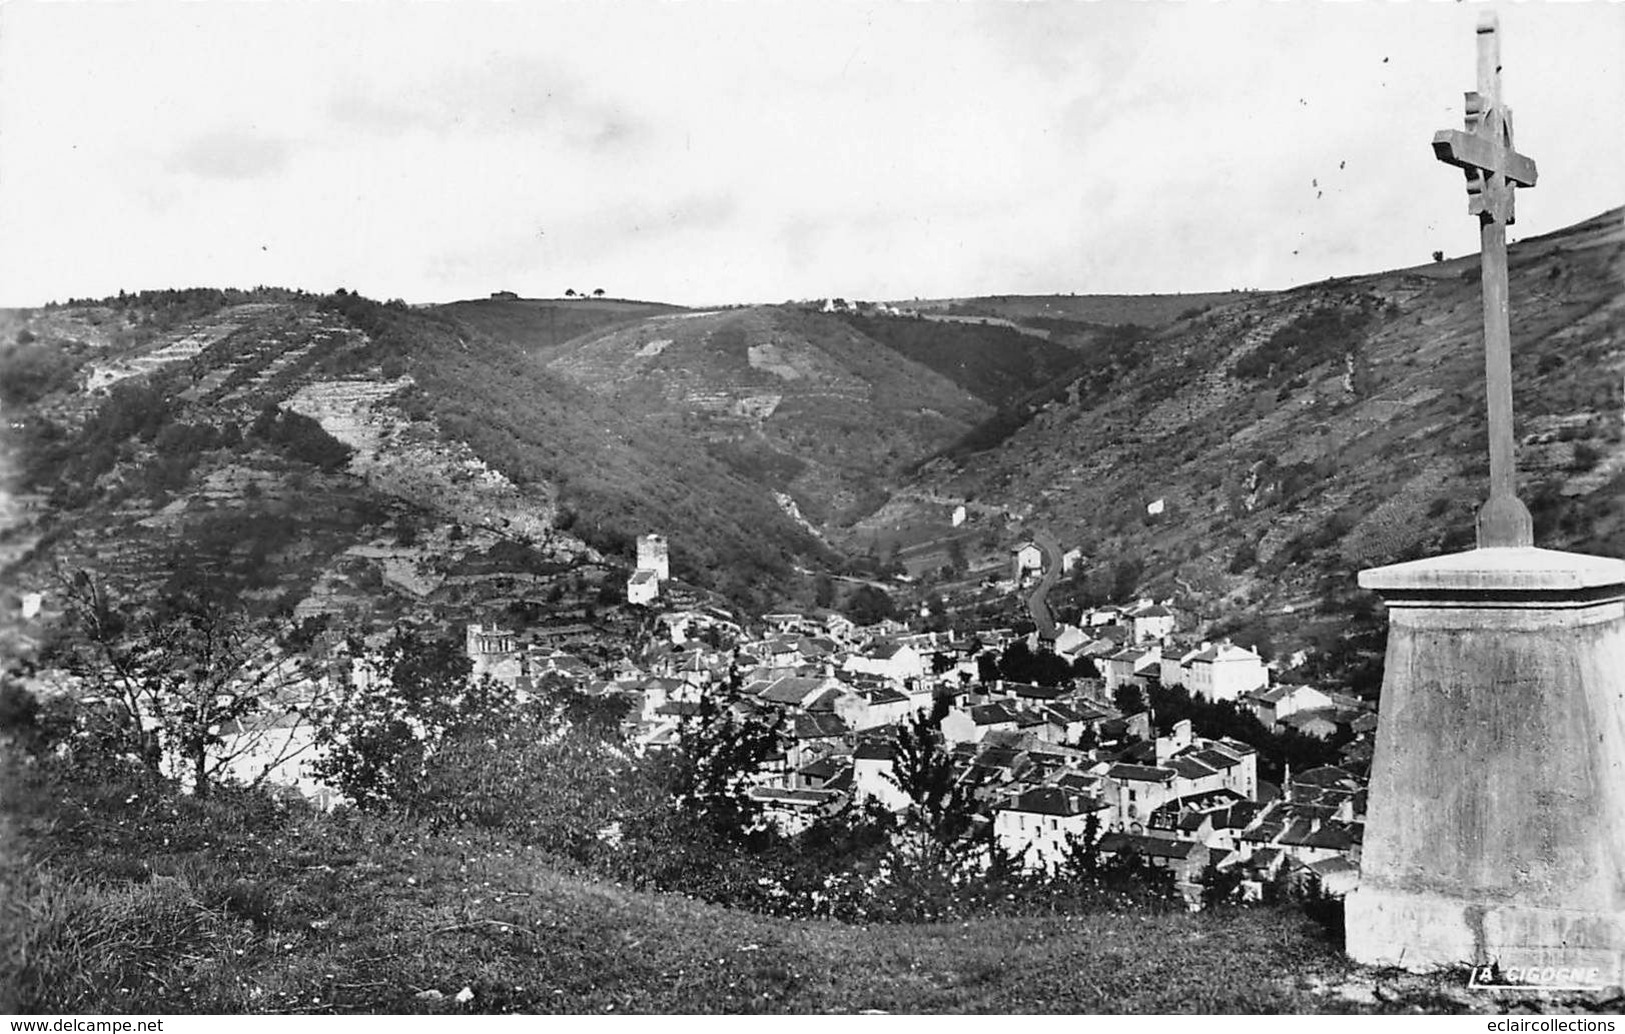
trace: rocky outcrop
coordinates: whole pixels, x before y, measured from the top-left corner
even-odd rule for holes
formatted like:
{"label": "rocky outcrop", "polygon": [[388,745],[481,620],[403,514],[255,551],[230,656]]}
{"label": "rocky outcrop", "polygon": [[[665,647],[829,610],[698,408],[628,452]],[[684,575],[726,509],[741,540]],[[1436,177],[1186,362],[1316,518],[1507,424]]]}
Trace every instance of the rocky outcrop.
{"label": "rocky outcrop", "polygon": [[407,501],[457,523],[487,528],[506,537],[522,538],[557,556],[576,556],[591,552],[578,542],[554,531],[558,502],[550,488],[520,487],[481,460],[465,443],[443,439],[432,424],[410,421],[393,400],[414,383],[409,376],[392,381],[354,379],[317,382],[303,387],[288,400],[286,407],[318,421],[326,432],[355,450],[348,469],[379,491]]}

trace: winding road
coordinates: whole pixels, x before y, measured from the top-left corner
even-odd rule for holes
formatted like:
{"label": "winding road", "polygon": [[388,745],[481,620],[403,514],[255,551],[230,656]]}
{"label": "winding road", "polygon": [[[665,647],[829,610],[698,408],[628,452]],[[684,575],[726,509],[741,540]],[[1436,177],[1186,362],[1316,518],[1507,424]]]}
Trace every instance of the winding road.
{"label": "winding road", "polygon": [[1053,639],[1056,631],[1054,620],[1046,602],[1046,596],[1061,575],[1061,554],[1057,540],[1046,529],[1033,532],[1032,539],[1045,555],[1044,573],[1027,598],[1027,606],[1042,639]]}

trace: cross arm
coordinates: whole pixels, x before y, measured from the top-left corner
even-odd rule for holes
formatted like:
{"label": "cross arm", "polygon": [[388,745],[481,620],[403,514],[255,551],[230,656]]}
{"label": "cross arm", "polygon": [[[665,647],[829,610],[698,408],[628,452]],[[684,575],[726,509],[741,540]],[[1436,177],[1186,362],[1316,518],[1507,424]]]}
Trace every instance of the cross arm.
{"label": "cross arm", "polygon": [[1537,175],[1536,163],[1522,154],[1498,146],[1493,142],[1475,134],[1456,130],[1439,130],[1435,135],[1432,144],[1437,160],[1472,171],[1486,170],[1504,175],[1514,184],[1521,187],[1535,186]]}

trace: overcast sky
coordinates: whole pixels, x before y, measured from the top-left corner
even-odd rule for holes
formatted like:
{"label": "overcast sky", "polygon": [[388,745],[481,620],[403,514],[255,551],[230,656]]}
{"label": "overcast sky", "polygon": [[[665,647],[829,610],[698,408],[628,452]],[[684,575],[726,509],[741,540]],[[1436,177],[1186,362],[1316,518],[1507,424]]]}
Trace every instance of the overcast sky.
{"label": "overcast sky", "polygon": [[[996,293],[1135,293],[1282,287],[1477,250],[1460,173],[1432,159],[1432,131],[1460,127],[1463,91],[1473,88],[1475,3],[982,3],[386,4],[0,4],[0,304],[17,305],[138,288],[272,284],[435,302],[511,289],[532,297],[577,290],[696,304],[825,296],[897,298]],[[1540,186],[1519,193],[1514,237],[1550,231],[1625,202],[1625,3],[1500,4],[1505,91],[1516,114],[1517,147],[1539,163]]]}

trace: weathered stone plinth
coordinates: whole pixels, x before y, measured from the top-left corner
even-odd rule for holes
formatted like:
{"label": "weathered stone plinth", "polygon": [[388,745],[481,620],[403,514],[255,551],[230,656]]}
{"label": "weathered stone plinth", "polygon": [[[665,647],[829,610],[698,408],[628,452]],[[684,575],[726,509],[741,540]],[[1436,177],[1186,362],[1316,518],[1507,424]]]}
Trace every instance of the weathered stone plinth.
{"label": "weathered stone plinth", "polygon": [[1359,887],[1347,900],[1347,952],[1357,961],[1418,970],[1453,964],[1597,968],[1601,984],[1625,984],[1625,561],[1533,548],[1492,548],[1363,571],[1359,583],[1380,593],[1389,606],[1390,629]]}

